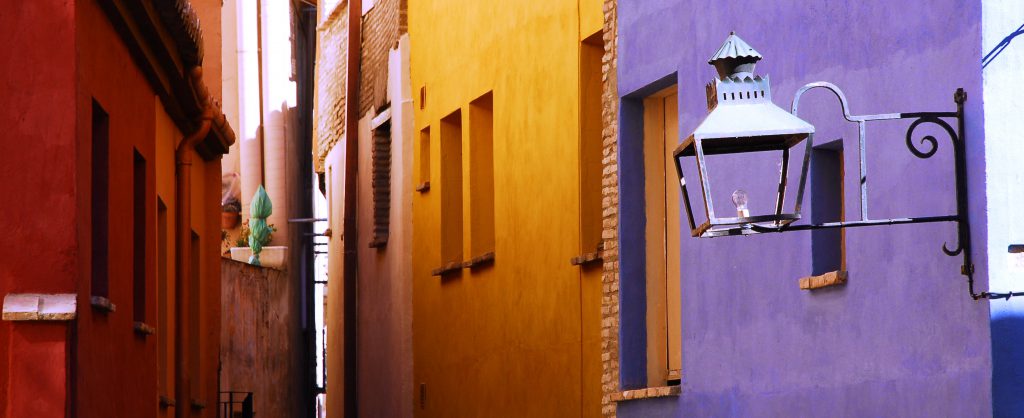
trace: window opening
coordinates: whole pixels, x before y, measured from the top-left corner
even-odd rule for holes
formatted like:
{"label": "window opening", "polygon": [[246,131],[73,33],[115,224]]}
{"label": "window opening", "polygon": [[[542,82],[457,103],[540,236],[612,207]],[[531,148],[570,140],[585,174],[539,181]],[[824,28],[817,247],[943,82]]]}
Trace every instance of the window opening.
{"label": "window opening", "polygon": [[92,171],[91,182],[92,188],[91,217],[92,230],[91,295],[105,298],[109,298],[109,143],[109,116],[95,100],[92,103],[92,125],[91,129],[92,151]]}
{"label": "window opening", "polygon": [[469,203],[470,255],[475,258],[493,254],[495,248],[494,233],[494,185],[493,134],[493,95],[490,91],[469,104]]}

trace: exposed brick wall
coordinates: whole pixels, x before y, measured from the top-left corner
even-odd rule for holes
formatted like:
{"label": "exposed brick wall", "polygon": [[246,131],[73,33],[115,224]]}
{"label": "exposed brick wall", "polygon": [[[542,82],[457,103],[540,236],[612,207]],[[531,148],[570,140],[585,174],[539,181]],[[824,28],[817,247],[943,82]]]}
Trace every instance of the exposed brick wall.
{"label": "exposed brick wall", "polygon": [[360,81],[360,115],[364,116],[373,107],[380,109],[388,102],[387,95],[387,70],[389,50],[396,47],[400,36],[407,32],[407,0],[376,0],[374,7],[363,16],[362,29],[362,41]]}
{"label": "exposed brick wall", "polygon": [[617,61],[617,17],[616,0],[605,0],[603,8],[604,14],[603,36],[605,51],[602,59],[603,85],[602,106],[603,136],[603,178],[602,182],[603,208],[603,240],[604,248],[602,256],[604,261],[602,279],[602,361],[603,365],[602,382],[602,413],[604,417],[616,417],[616,405],[614,397],[619,391],[619,279],[618,212],[618,166],[617,162],[618,120]]}
{"label": "exposed brick wall", "polygon": [[320,23],[317,28],[316,89],[314,120],[314,165],[317,172],[324,172],[324,160],[328,152],[345,134],[346,75],[347,67],[347,1],[343,1],[325,16],[319,18]]}

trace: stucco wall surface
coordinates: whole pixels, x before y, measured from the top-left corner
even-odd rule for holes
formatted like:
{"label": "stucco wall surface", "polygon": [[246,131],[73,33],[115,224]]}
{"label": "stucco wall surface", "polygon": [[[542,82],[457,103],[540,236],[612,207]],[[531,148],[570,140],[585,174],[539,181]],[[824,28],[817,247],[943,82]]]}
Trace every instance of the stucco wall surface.
{"label": "stucco wall surface", "polygon": [[[91,283],[90,267],[84,268],[78,283],[78,316],[75,324],[77,337],[73,363],[73,384],[76,392],[74,408],[79,417],[101,417],[122,414],[140,414],[155,413],[157,409],[151,397],[158,393],[156,379],[140,379],[130,386],[118,383],[144,376],[157,376],[156,337],[139,338],[133,331],[133,259],[135,251],[145,251],[149,256],[146,271],[155,271],[155,233],[146,238],[146,248],[134,248],[132,218],[133,150],[137,150],[147,162],[147,179],[153,179],[156,163],[156,114],[154,94],[143,74],[134,64],[128,50],[96,1],[80,1],[76,2],[77,99],[78,146],[84,159],[79,172],[84,179],[90,179],[94,158],[91,154],[91,121],[93,100],[109,114],[109,201],[105,203],[109,214],[109,299],[118,308],[115,312],[103,313],[90,307]],[[89,236],[98,232],[90,225],[89,233],[78,243],[83,250],[83,264],[91,267],[92,244]],[[86,180],[80,201],[87,212],[94,197],[90,183]],[[155,225],[155,201],[146,206],[148,224]],[[148,186],[147,200],[155,200],[153,186]],[[145,282],[154,289],[155,278],[151,273]],[[147,315],[152,318],[156,309],[147,309]],[[86,216],[84,224],[92,225]]]}
{"label": "stucco wall surface", "polygon": [[[685,229],[681,249],[682,393],[675,401],[647,400],[620,403],[618,416],[985,416],[992,413],[988,304],[970,299],[958,259],[941,253],[942,242],[955,243],[956,231],[953,223],[849,229],[846,233],[846,258],[850,279],[845,286],[810,292],[798,288],[797,279],[811,274],[812,244],[809,232],[703,240],[689,237]],[[707,62],[732,29],[764,56],[755,73],[771,76],[774,102],[787,110],[798,87],[813,81],[831,81],[844,90],[854,114],[955,110],[952,95],[958,86],[967,89],[966,130],[971,225],[985,225],[984,138],[982,111],[980,4],[955,1],[902,1],[896,9],[890,1],[835,2],[694,0],[655,2],[623,0],[618,4],[619,44],[618,78],[621,101],[619,149],[621,269],[621,383],[624,389],[645,386],[643,213],[642,96],[678,82],[681,140],[696,128],[707,112],[704,85],[716,76]],[[952,156],[948,140],[934,127],[918,129],[914,141],[928,133],[939,138],[939,153],[928,161],[915,158],[905,147],[906,121],[869,124],[867,158],[869,217],[878,218],[950,214],[955,210]],[[732,213],[729,196],[736,187],[749,191],[753,211],[766,211],[774,202],[773,178],[778,175],[778,156],[759,153],[756,157],[722,157],[708,162],[717,212]],[[857,125],[844,124],[835,96],[816,90],[802,98],[800,116],[817,127],[816,144],[841,139],[844,152],[846,220],[859,219]],[[986,229],[972,229],[977,289],[987,289]],[[692,161],[683,169],[688,178],[697,179]],[[699,207],[700,188],[690,187],[695,207]],[[805,216],[813,212],[812,196],[804,199]]]}
{"label": "stucco wall surface", "polygon": [[222,390],[253,392],[254,411],[261,416],[291,416],[302,399],[297,399],[297,392],[281,387],[289,382],[295,382],[301,373],[292,366],[294,351],[300,349],[294,336],[299,323],[298,311],[295,306],[293,288],[288,281],[288,272],[267,268],[256,267],[244,263],[222,258],[221,263],[222,290],[220,302],[222,307],[220,340],[221,344],[220,359],[221,369],[220,382]]}
{"label": "stucco wall surface", "polygon": [[[389,233],[386,247],[372,248],[368,245],[374,237],[373,165],[371,155],[373,132],[370,128],[371,114],[360,119],[357,201],[357,217],[359,236],[355,247],[359,257],[357,306],[358,312],[357,340],[358,400],[360,413],[367,416],[412,417],[413,401],[412,348],[412,187],[412,156],[414,141],[409,79],[409,37],[402,36],[397,48],[389,51],[388,60],[377,64],[384,66],[387,77],[391,119],[390,206],[388,212]],[[342,328],[330,328],[328,332],[342,332]],[[386,5],[377,3],[375,10]],[[339,188],[331,191],[344,192]]]}
{"label": "stucco wall surface", "polygon": [[[1024,203],[1024,149],[1020,142],[1020,113],[1024,106],[1024,87],[1019,83],[1020,69],[1024,63],[1024,38],[1019,37],[1024,31],[1020,17],[1024,15],[1024,3],[1011,0],[987,0],[982,2],[982,41],[984,89],[986,180],[988,207],[988,230],[990,281],[993,290],[1004,292],[1024,290],[1024,254],[1008,252],[1009,246],[1024,243],[1024,219],[1020,209]],[[1024,412],[1024,300],[1016,297],[1009,300],[995,300],[991,302],[993,358],[993,415],[1000,417],[1009,417]]]}
{"label": "stucco wall surface", "polygon": [[329,365],[330,371],[327,375],[328,392],[326,409],[332,418],[344,416],[345,398],[344,394],[346,369],[345,365],[344,344],[349,343],[344,337],[344,307],[342,302],[345,296],[343,282],[344,261],[343,252],[338,250],[344,243],[342,239],[343,224],[344,194],[345,146],[333,146],[325,157],[324,166],[326,181],[328,208],[328,228],[332,233],[328,240],[328,267],[327,306],[325,314],[326,341],[327,349],[324,363]]}
{"label": "stucco wall surface", "polygon": [[[198,237],[199,279],[183,309],[195,304],[198,320],[184,325],[173,320],[174,308],[167,306],[166,319],[159,316],[158,256],[157,198],[162,199],[167,209],[168,246],[173,245],[175,184],[174,145],[183,134],[170,122],[163,107],[97,1],[76,1],[76,87],[79,196],[80,211],[88,212],[92,196],[89,188],[92,103],[93,99],[108,113],[110,122],[110,194],[108,203],[110,216],[110,300],[118,309],[105,315],[90,307],[91,284],[89,271],[91,251],[90,228],[79,241],[82,270],[78,280],[78,319],[74,322],[76,343],[71,360],[76,414],[81,417],[156,414],[159,410],[156,400],[159,395],[174,397],[174,390],[158,382],[158,344],[174,343],[178,335],[185,335],[197,344],[194,354],[187,354],[188,362],[198,366],[186,372],[193,388],[187,399],[208,406],[196,414],[205,417],[216,416],[218,335],[220,283],[218,279],[220,176],[220,160],[205,161],[194,153],[191,168],[192,218],[189,227]],[[132,156],[135,149],[146,161],[146,236],[143,248],[136,248],[132,239],[132,187]],[[146,252],[145,305],[144,322],[158,330],[156,334],[142,336],[135,332],[132,261],[135,251]],[[166,289],[175,287],[173,266],[167,273]],[[168,249],[167,264],[175,264],[174,252]],[[178,306],[175,298],[164,298],[161,303]],[[168,376],[175,376],[174,362],[167,366]],[[206,56],[207,61],[217,61],[219,56]]]}
{"label": "stucco wall surface", "polygon": [[[0,30],[0,40],[6,48],[0,59],[0,101],[6,110],[0,113],[4,133],[0,139],[0,193],[4,214],[0,220],[0,297],[9,293],[30,292],[74,292],[80,272],[78,237],[89,237],[80,220],[88,214],[76,209],[78,203],[75,152],[75,57],[74,4],[60,1],[39,1],[6,8],[0,14],[0,27],[19,30]],[[63,411],[67,399],[64,360],[69,346],[67,324],[47,325],[1,321],[0,326],[0,415],[9,416],[35,413],[53,416]],[[38,376],[29,385],[9,380],[20,376]],[[36,397],[39,392],[52,393],[52,398],[43,402]]]}
{"label": "stucco wall surface", "polygon": [[[411,39],[411,72],[416,136],[429,127],[429,150],[416,147],[417,165],[429,158],[429,191],[413,195],[413,305],[414,373],[416,416],[591,416],[600,414],[598,378],[583,380],[592,368],[600,371],[600,352],[583,350],[582,343],[593,329],[595,345],[599,344],[599,293],[581,293],[582,286],[599,286],[598,277],[586,277],[569,260],[582,253],[580,242],[579,138],[580,132],[579,66],[581,5],[578,1],[516,2],[443,1],[409,2],[409,32]],[[469,160],[473,128],[471,102],[493,91],[494,264],[437,277],[430,272],[453,259],[442,259],[441,246],[456,252],[462,244],[462,262],[482,254],[470,252],[471,229],[480,225],[469,222],[469,186],[473,181]],[[442,232],[442,195],[453,188],[461,188],[463,209],[461,220],[463,239]],[[461,116],[461,161],[441,154],[443,140],[456,147],[456,129],[440,120],[454,114]],[[463,173],[459,181],[442,178],[443,161]],[[592,309],[593,327],[581,325],[584,309]],[[449,204],[449,214],[457,212],[455,203]],[[584,16],[599,16],[594,10]]]}

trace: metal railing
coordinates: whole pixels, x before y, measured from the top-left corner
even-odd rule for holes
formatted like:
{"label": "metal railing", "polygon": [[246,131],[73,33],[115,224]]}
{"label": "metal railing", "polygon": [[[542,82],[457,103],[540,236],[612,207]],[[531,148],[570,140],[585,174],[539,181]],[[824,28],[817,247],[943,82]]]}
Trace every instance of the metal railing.
{"label": "metal railing", "polygon": [[223,391],[219,393],[218,407],[219,409],[219,418],[253,418],[255,415],[253,405],[253,392]]}

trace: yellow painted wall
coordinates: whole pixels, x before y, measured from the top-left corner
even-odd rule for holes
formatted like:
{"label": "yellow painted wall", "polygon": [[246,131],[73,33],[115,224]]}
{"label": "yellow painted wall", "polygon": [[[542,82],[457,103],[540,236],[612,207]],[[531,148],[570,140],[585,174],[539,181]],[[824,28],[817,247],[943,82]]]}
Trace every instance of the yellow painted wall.
{"label": "yellow painted wall", "polygon": [[[417,135],[429,127],[429,179],[415,178],[415,184],[430,180],[430,189],[413,197],[413,268],[414,410],[417,416],[473,417],[478,416],[594,416],[600,413],[599,323],[600,274],[586,274],[569,259],[594,248],[580,248],[580,41],[600,30],[601,2],[594,0],[550,0],[494,2],[467,0],[435,0],[409,3],[409,29],[411,40],[411,73]],[[459,110],[462,118],[462,261],[481,255],[471,246],[470,203],[469,139],[472,133],[470,102],[493,91],[494,210],[495,260],[493,266],[469,269],[441,278],[430,274],[448,260],[441,260],[440,246],[448,237],[441,237],[441,197],[445,187],[458,187],[441,179],[443,118]],[[425,154],[417,143],[414,163],[417,174]],[[585,350],[583,340],[598,345],[596,350]],[[425,87],[425,101],[421,100],[421,87]]]}

